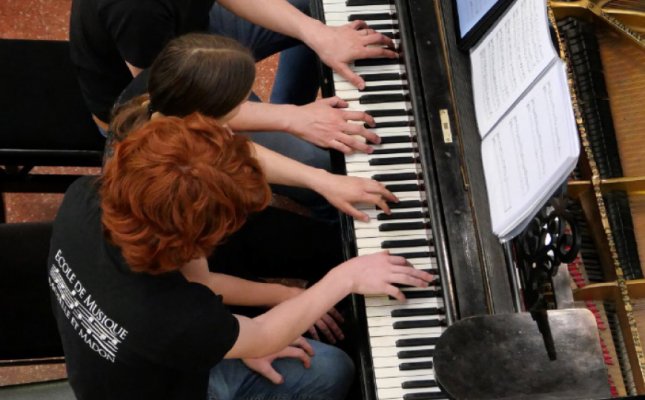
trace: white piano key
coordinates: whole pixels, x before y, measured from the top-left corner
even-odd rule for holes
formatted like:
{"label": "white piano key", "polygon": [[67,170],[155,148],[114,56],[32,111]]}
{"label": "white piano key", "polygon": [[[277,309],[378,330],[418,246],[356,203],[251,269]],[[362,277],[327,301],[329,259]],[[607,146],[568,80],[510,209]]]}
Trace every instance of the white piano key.
{"label": "white piano key", "polygon": [[[418,208],[396,209],[392,209],[392,213],[389,215],[392,216],[398,214],[411,212],[424,214],[426,220],[429,220],[428,211],[426,208],[416,207]],[[375,219],[382,214],[386,215],[383,210],[373,208],[366,210],[360,210],[367,214],[371,218]],[[416,218],[414,219],[401,219],[401,221],[414,221],[422,218]],[[378,220],[381,222],[387,222],[391,220]],[[403,240],[403,238],[400,239]]]}
{"label": "white piano key", "polygon": [[402,350],[406,349],[408,347],[397,347],[396,343],[398,340],[409,339],[425,339],[432,338],[437,339],[440,335],[435,334],[422,336],[410,334],[400,334],[402,335],[390,336],[369,337],[369,344],[372,349],[378,348],[389,347],[396,348]]}
{"label": "white piano key", "polygon": [[375,347],[371,349],[371,353],[372,357],[376,358],[381,357],[397,357],[397,354],[402,351],[409,351],[430,350],[434,350],[435,346],[431,345],[425,346],[412,346],[404,348],[397,348],[393,341],[391,346],[383,347]]}
{"label": "white piano key", "polygon": [[[407,80],[387,80],[383,81],[366,81],[366,88],[370,88],[375,87],[386,85],[402,85],[407,86]],[[338,81],[334,82],[334,87],[336,92],[344,90],[356,90],[356,87],[347,81],[343,80],[344,81]],[[369,93],[368,91],[364,93]]]}
{"label": "white piano key", "polygon": [[[427,229],[415,229],[396,231],[380,231],[377,229],[371,229],[366,229],[356,230],[356,238],[372,238],[376,237],[387,238],[393,238],[397,237],[401,235],[417,235],[428,234],[429,230]],[[400,254],[403,252],[399,249],[390,249],[390,254]]]}
{"label": "white piano key", "polygon": [[[376,383],[377,388],[399,388],[401,389],[404,382],[410,382],[421,381],[434,380],[434,375],[433,370],[428,376],[422,377],[399,377],[385,378],[378,381]],[[426,388],[426,391],[431,391],[430,389],[436,388],[435,391],[441,390],[437,386],[433,387]]]}
{"label": "white piano key", "polygon": [[362,97],[369,95],[407,95],[409,94],[409,91],[405,89],[401,89],[372,91],[367,92],[356,89],[346,89],[344,90],[336,90],[336,95],[341,98],[347,101],[351,101],[358,100]]}
{"label": "white piano key", "polygon": [[[427,214],[422,217],[412,218],[396,218],[396,213],[394,210],[390,216],[393,219],[381,220],[373,218],[366,222],[354,220],[354,228],[359,229],[378,229],[379,226],[387,224],[402,224],[419,222],[430,223],[430,219]],[[414,192],[392,192],[396,195],[403,193],[416,193]]]}
{"label": "white piano key", "polygon": [[[373,176],[378,174],[383,175],[388,173],[377,173],[368,171],[364,171],[362,172],[357,172],[352,174],[351,176],[356,176],[371,179],[373,179]],[[415,173],[415,174],[420,172],[415,168],[410,167],[405,169],[394,172],[392,173]],[[401,145],[405,146],[409,145],[406,143],[402,143],[404,144],[396,144],[397,145]],[[387,146],[391,146],[396,145],[394,144],[390,145]],[[385,182],[389,182],[391,181],[387,181]]]}
{"label": "white piano key", "polygon": [[369,110],[382,110],[403,109],[410,110],[410,103],[406,102],[392,102],[386,103],[366,104],[362,104],[357,101],[348,101],[348,110],[366,111]]}
{"label": "white piano key", "polygon": [[375,378],[379,379],[383,378],[396,377],[412,377],[427,376],[429,372],[434,371],[431,369],[409,370],[404,371],[400,371],[398,367],[386,367],[382,368],[375,368],[374,371]]}
{"label": "white piano key", "polygon": [[393,14],[393,12],[389,10],[376,11],[364,10],[357,10],[346,13],[342,12],[325,13],[325,21],[328,26],[335,23],[340,23],[347,24],[350,16],[354,16],[354,19],[360,19],[369,24],[394,24],[395,20],[387,16],[379,16],[376,20],[371,14]]}
{"label": "white piano key", "polygon": [[370,171],[396,171],[407,168],[415,164],[409,163],[404,164],[388,165],[380,165],[372,166],[368,163],[357,162],[355,163],[348,163],[346,166],[346,170],[351,173],[353,172]]}
{"label": "white piano key", "polygon": [[349,15],[365,12],[368,13],[391,13],[394,11],[394,7],[388,4],[369,5],[353,6],[347,6],[346,3],[325,3],[324,9],[325,15],[336,13],[340,13],[344,14],[346,20]]}
{"label": "white piano key", "polygon": [[432,357],[427,357],[412,359],[406,359],[402,360],[395,356],[393,357],[377,357],[373,358],[373,364],[375,368],[398,367],[401,363],[410,362],[425,362],[432,361]]}
{"label": "white piano key", "polygon": [[401,305],[396,305],[372,307],[365,307],[366,316],[369,318],[373,317],[388,316],[394,311],[399,310],[419,309],[424,308],[443,308],[443,301],[438,300],[436,301],[431,301],[432,304],[412,304],[403,306]]}
{"label": "white piano key", "polygon": [[[385,250],[381,248],[382,242],[390,240],[405,240],[430,239],[432,235],[422,234],[417,235],[402,235],[395,238],[387,237],[361,238],[359,241],[361,246],[357,245],[358,248],[368,248],[373,250],[372,253],[384,251]],[[397,250],[395,249],[387,249],[390,250]]]}
{"label": "white piano key", "polygon": [[[424,316],[418,316],[396,317],[392,317],[389,315],[382,316],[376,316],[368,318],[368,327],[392,326],[395,322],[404,321],[422,321],[429,320],[438,321],[442,321],[445,319],[441,316],[432,315]],[[422,289],[427,291],[427,288]]]}
{"label": "white piano key", "polygon": [[370,327],[369,332],[370,336],[390,336],[399,334],[403,331],[406,331],[406,333],[419,335],[422,334],[435,334],[439,335],[446,328],[444,327],[416,328],[406,329],[395,329],[391,326],[378,326],[376,327]]}
{"label": "white piano key", "polygon": [[[388,388],[386,389],[377,389],[378,400],[386,400],[403,399],[406,394],[419,393],[440,392],[440,388],[423,388],[401,389]],[[448,397],[445,398],[448,399]]]}
{"label": "white piano key", "polygon": [[366,306],[389,306],[405,304],[429,304],[429,301],[432,301],[432,299],[423,298],[419,299],[406,299],[405,301],[401,302],[397,300],[393,300],[386,296],[365,296],[365,302]]}

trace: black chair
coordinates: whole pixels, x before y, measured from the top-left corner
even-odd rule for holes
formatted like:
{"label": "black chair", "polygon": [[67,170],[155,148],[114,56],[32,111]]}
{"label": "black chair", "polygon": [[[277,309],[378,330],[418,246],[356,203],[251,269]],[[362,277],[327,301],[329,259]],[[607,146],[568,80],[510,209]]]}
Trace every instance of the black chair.
{"label": "black chair", "polygon": [[[98,131],[85,104],[70,57],[68,41],[0,39],[0,89],[0,167],[0,194],[4,192],[64,192],[68,185],[78,176],[59,174],[32,174],[32,169],[37,166],[101,166],[103,149],[105,140]],[[4,221],[4,206],[0,195],[0,222]]]}
{"label": "black chair", "polygon": [[51,232],[51,223],[21,223],[17,224],[0,224],[0,318],[3,329],[0,329],[0,366],[11,365],[30,364],[31,360],[40,359],[46,362],[63,362],[63,350],[51,306],[47,270],[47,262]]}
{"label": "black chair", "polygon": [[[51,223],[22,223],[18,224],[0,224],[0,327],[0,368],[27,365],[33,366],[56,363],[64,363],[62,346],[53,315],[47,273],[47,262],[51,232]],[[21,399],[30,400],[47,399],[62,400],[75,399],[67,380],[49,381],[0,387],[0,399]]]}

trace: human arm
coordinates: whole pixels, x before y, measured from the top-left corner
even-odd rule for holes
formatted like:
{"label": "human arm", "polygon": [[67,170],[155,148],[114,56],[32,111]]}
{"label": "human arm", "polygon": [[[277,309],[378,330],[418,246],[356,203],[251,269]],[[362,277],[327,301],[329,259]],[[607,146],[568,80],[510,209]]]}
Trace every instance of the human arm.
{"label": "human arm", "polygon": [[278,184],[310,189],[320,194],[338,209],[362,221],[368,221],[369,217],[364,213],[358,210],[354,205],[359,203],[376,205],[387,213],[389,213],[388,201],[394,202],[398,200],[383,184],[372,179],[332,174],[324,170],[311,167],[296,161],[253,143],[257,158],[266,175],[268,182]]}
{"label": "human arm", "polygon": [[348,104],[336,96],[313,102],[302,106],[288,105],[277,105],[266,103],[248,101],[243,104],[238,114],[227,123],[233,130],[242,131],[273,131],[286,132],[324,148],[330,148],[349,154],[355,150],[371,154],[372,149],[365,141],[380,144],[380,138],[363,124],[374,125],[374,119],[365,112],[345,110]]}
{"label": "human arm", "polygon": [[219,0],[221,5],[240,17],[274,31],[299,39],[316,52],[322,61],[357,87],[364,88],[364,81],[360,76],[352,71],[347,64],[357,59],[368,58],[397,58],[397,53],[391,49],[394,45],[391,39],[370,29],[363,21],[353,21],[352,23],[337,27],[328,26],[304,14],[284,0]]}
{"label": "human arm", "polygon": [[185,278],[192,282],[198,282],[208,287],[215,293],[222,296],[222,302],[227,305],[248,306],[271,307],[297,295],[301,289],[271,283],[255,282],[225,274],[210,272],[205,258],[202,257],[197,259],[192,260],[183,266],[180,271]]}
{"label": "human arm", "polygon": [[368,295],[377,294],[387,294],[403,302],[404,296],[394,284],[401,284],[425,288],[433,277],[426,272],[412,268],[403,257],[389,255],[386,251],[352,259],[331,270],[324,278],[299,295],[276,306],[258,317],[251,319],[241,316],[237,316],[240,326],[238,338],[224,358],[238,358],[261,357],[283,349],[312,325],[315,321],[335,304],[351,292]]}

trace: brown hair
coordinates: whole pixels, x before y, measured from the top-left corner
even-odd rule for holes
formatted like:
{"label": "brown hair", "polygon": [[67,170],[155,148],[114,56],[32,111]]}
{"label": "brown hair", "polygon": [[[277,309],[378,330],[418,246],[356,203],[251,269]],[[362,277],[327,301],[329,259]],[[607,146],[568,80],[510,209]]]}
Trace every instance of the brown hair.
{"label": "brown hair", "polygon": [[250,213],[264,209],[270,200],[270,190],[259,164],[253,155],[248,139],[231,134],[214,120],[198,114],[193,114],[183,118],[171,117],[156,118],[133,132],[115,146],[114,157],[106,164],[100,188],[103,226],[109,240],[119,247],[131,270],[155,274],[175,270],[194,258],[208,255],[221,240],[241,227]]}
{"label": "brown hair", "polygon": [[192,33],[175,38],[167,44],[152,64],[148,80],[148,94],[137,97],[115,109],[110,129],[118,138],[122,138],[142,123],[148,120],[151,113],[156,110],[164,115],[181,117],[198,112],[210,117],[217,118],[224,116],[245,100],[251,90],[255,76],[255,62],[249,50],[233,39],[213,34],[198,34]]}

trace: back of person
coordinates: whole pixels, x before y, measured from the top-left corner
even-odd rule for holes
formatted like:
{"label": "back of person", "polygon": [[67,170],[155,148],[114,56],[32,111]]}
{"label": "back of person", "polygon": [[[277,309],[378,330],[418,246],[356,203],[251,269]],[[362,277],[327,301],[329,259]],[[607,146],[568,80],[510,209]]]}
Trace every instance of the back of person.
{"label": "back of person", "polygon": [[238,326],[234,317],[224,309],[219,298],[204,286],[188,282],[178,271],[155,275],[132,272],[124,260],[119,249],[108,242],[104,237],[96,178],[86,177],[75,182],[66,194],[54,224],[48,268],[52,297],[52,305],[62,339],[70,382],[78,399],[204,399],[206,395],[209,369],[218,362],[235,342]]}
{"label": "back of person", "polygon": [[76,67],[81,88],[91,113],[104,122],[109,122],[111,109],[121,91],[126,87],[133,77],[125,61],[138,68],[146,68],[150,66],[157,55],[169,40],[184,33],[208,30],[208,12],[215,1],[208,0],[73,0],[70,21],[70,37],[71,57]]}

